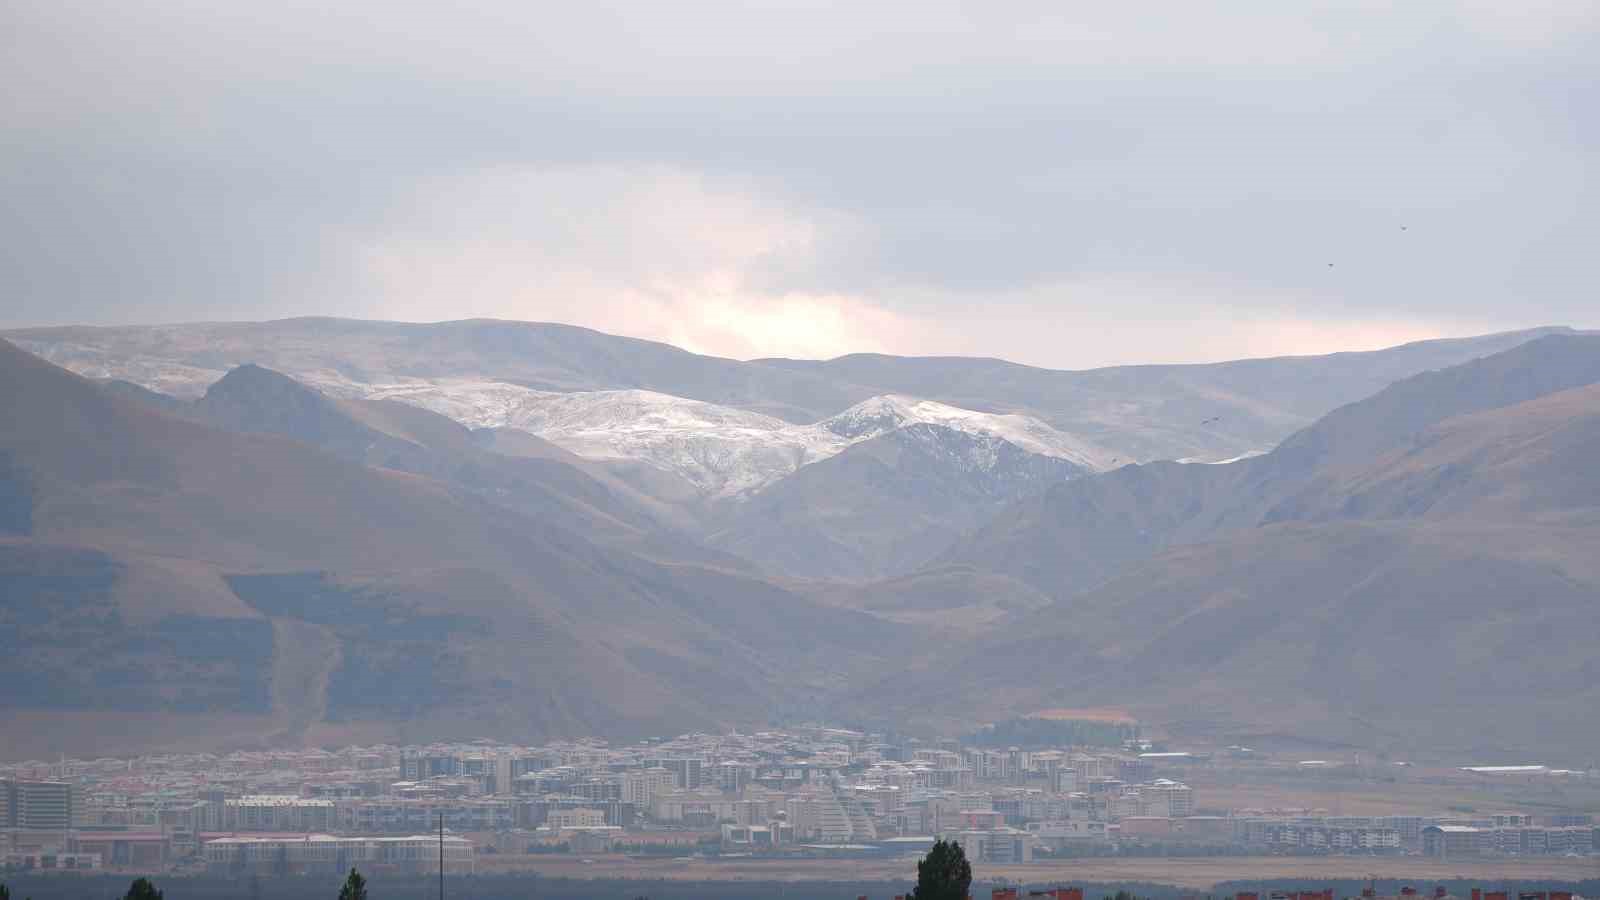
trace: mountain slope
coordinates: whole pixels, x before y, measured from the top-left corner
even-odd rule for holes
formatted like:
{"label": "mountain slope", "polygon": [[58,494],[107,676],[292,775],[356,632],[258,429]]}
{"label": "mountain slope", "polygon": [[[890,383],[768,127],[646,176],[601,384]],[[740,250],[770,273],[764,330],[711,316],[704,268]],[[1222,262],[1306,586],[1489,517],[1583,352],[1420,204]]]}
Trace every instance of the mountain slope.
{"label": "mountain slope", "polygon": [[1085,473],[1084,468],[1067,460],[1032,452],[991,434],[969,432],[938,424],[896,422],[887,432],[855,444],[832,457],[806,466],[751,498],[725,505],[719,527],[708,538],[709,543],[752,561],[765,570],[801,578],[824,572],[834,579],[866,579],[906,573],[916,569],[1008,501]]}
{"label": "mountain slope", "polygon": [[[29,726],[0,728],[0,752],[94,747],[124,710],[143,710],[151,743],[182,734],[209,745],[352,735],[423,736],[465,731],[520,735],[646,732],[677,724],[763,721],[768,709],[814,696],[865,661],[868,642],[888,638],[880,622],[821,607],[751,578],[696,566],[664,566],[589,542],[562,527],[486,501],[437,480],[348,462],[295,439],[231,433],[149,410],[0,342],[0,438],[6,535],[0,537],[0,681],[17,688],[3,698],[5,722]],[[281,641],[297,629],[324,636],[339,659],[313,693],[276,689],[292,672]],[[706,687],[736,679],[745,687],[732,695]],[[303,703],[325,710],[319,721],[304,722]],[[825,661],[811,648],[822,633],[829,633]]]}
{"label": "mountain slope", "polygon": [[1542,328],[1470,338],[1422,341],[1377,351],[1243,360],[1211,364],[1122,366],[1076,371],[1040,369],[993,359],[900,357],[860,353],[826,361],[763,360],[763,364],[864,386],[873,391],[929,398],[959,407],[988,412],[1014,412],[1036,417],[1055,428],[1110,451],[1123,462],[1189,458],[1219,460],[1269,448],[1336,407],[1368,397],[1391,383],[1425,371],[1449,367],[1506,350],[1546,334],[1570,332],[1562,328]]}
{"label": "mountain slope", "polygon": [[1204,466],[1152,463],[1057,485],[1004,511],[939,561],[1011,574],[1056,597],[1093,587],[1123,567],[1174,545],[1218,538],[1233,531],[1294,518],[1292,498],[1315,482],[1351,468],[1359,469],[1448,417],[1506,406],[1562,390],[1600,382],[1600,336],[1550,335],[1484,359],[1402,380],[1370,398],[1341,408],[1287,439],[1270,453],[1226,465]]}
{"label": "mountain slope", "polygon": [[[1275,738],[1405,753],[1524,756],[1581,762],[1600,733],[1589,711],[1600,695],[1592,649],[1600,638],[1600,580],[1591,566],[1572,564],[1593,542],[1594,532],[1342,522],[1316,525],[1279,524],[1223,541],[1175,548],[1085,594],[1000,626],[975,649],[948,657],[944,664],[970,677],[939,702],[988,720],[1045,708],[1117,705],[1182,738],[1201,736],[1230,743]],[[1048,670],[1017,667],[1017,660],[1071,659],[1072,665]],[[907,697],[907,713],[931,697]]]}
{"label": "mountain slope", "polygon": [[[1131,709],[1177,733],[1243,741],[1274,736],[1404,752],[1445,750],[1492,755],[1538,753],[1577,762],[1600,736],[1600,725],[1587,712],[1599,697],[1600,583],[1600,470],[1600,337],[1556,336],[1448,371],[1420,376],[1327,417],[1269,457],[1221,467],[1146,466],[1073,481],[1026,509],[1037,518],[994,546],[1038,563],[1021,574],[1052,585],[1056,603],[1006,619],[942,666],[968,675],[946,706],[991,718],[1048,707],[1114,705]],[[1015,660],[1070,657],[1074,665],[1042,675]],[[932,698],[912,695],[901,709],[911,711]]]}

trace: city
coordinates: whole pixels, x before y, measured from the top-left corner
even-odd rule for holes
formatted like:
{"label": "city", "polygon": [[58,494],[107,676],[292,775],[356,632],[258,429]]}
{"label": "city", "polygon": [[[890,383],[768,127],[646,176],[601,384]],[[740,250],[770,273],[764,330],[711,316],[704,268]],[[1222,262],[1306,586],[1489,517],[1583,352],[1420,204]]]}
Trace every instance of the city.
{"label": "city", "polygon": [[[1409,764],[1298,760],[1236,746],[1210,751],[1175,750],[1131,736],[1137,729],[1126,726],[1090,728],[1102,742],[1027,749],[986,745],[996,733],[930,741],[819,726],[720,735],[692,734],[625,745],[585,739],[524,748],[482,740],[414,746],[380,746],[26,762],[0,767],[0,859],[8,870],[36,872],[126,871],[279,876],[362,871],[462,874],[535,870],[554,862],[593,864],[597,858],[734,863],[762,859],[865,861],[919,857],[940,837],[958,841],[976,865],[1005,866],[1092,856],[1416,856],[1439,859],[1589,857],[1600,844],[1600,828],[1592,814],[1504,808],[1420,808],[1412,814],[1342,814],[1341,784],[1377,777],[1375,767],[1411,773]],[[1472,767],[1427,771],[1417,784],[1550,785],[1582,792],[1593,790],[1595,773],[1534,766]],[[1190,784],[1263,783],[1262,778],[1306,785],[1330,798],[1331,807],[1272,808],[1229,805],[1250,792],[1236,787],[1219,801]]]}

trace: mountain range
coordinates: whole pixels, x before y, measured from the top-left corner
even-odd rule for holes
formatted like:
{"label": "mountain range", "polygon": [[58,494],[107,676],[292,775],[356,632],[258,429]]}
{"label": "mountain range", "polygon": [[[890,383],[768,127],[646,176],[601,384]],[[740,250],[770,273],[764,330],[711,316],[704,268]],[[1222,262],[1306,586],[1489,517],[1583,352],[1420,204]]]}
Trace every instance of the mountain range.
{"label": "mountain range", "polygon": [[[1551,335],[1484,359],[1402,380],[1366,400],[1342,407],[1262,456],[1225,466],[1145,465],[1056,486],[1011,506],[940,560],[953,577],[1010,576],[1052,599],[998,620],[964,657],[939,663],[968,673],[956,709],[987,702],[995,714],[1088,704],[1127,704],[1192,733],[1259,741],[1284,733],[1334,744],[1411,751],[1446,747],[1492,755],[1593,745],[1593,718],[1580,712],[1600,700],[1600,569],[1589,552],[1600,529],[1600,336]],[[1056,677],[1025,682],[1008,663],[1021,658],[1067,661]],[[907,711],[918,709],[914,690],[905,697]],[[915,672],[896,683],[926,684]]]}
{"label": "mountain range", "polygon": [[[0,352],[5,407],[0,432],[0,677],[5,755],[92,748],[113,734],[151,746],[397,739],[442,734],[641,734],[815,715],[938,731],[1046,708],[1118,706],[1177,736],[1264,737],[1378,748],[1494,752],[1593,745],[1600,579],[1586,551],[1600,535],[1600,337],[1552,328],[1330,356],[1061,372],[977,359],[722,360],[565,326],[476,321],[427,325],[300,318],[284,322],[9,331]],[[155,724],[148,737],[126,738],[131,721]]]}

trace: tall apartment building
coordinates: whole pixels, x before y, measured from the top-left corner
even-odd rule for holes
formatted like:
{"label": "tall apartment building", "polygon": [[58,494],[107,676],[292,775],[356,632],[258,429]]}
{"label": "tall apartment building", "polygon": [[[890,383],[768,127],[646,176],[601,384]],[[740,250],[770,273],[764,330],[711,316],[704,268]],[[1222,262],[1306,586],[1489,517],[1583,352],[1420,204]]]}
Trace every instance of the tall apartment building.
{"label": "tall apartment building", "polygon": [[401,780],[420,781],[433,777],[461,775],[461,761],[451,754],[412,754],[402,753],[399,762]]}
{"label": "tall apartment building", "polygon": [[567,789],[568,793],[596,804],[622,800],[622,785],[620,776],[607,776],[585,779],[573,784]]}
{"label": "tall apartment building", "polygon": [[1193,790],[1185,784],[1164,779],[1159,780],[1139,787],[1139,793],[1145,801],[1145,814],[1177,818],[1193,815],[1194,805]]}
{"label": "tall apartment building", "polygon": [[754,767],[735,762],[722,762],[710,767],[706,774],[711,782],[727,793],[739,793],[752,781],[754,774]]}
{"label": "tall apartment building", "polygon": [[641,810],[650,809],[655,798],[676,788],[676,777],[672,771],[661,767],[654,767],[637,770],[629,770],[622,773],[621,780],[621,800]]}
{"label": "tall apartment building", "polygon": [[7,780],[0,783],[0,793],[6,798],[0,805],[6,815],[0,820],[6,827],[26,829],[63,830],[73,826],[78,809],[76,785],[66,782]]}
{"label": "tall apartment building", "polygon": [[1053,786],[1058,793],[1070,794],[1079,791],[1079,785],[1078,770],[1068,767],[1064,767],[1056,769]]}
{"label": "tall apartment building", "polygon": [[702,760],[695,758],[670,758],[662,759],[646,760],[646,766],[664,768],[673,773],[677,787],[686,790],[692,790],[701,786],[703,765]]}

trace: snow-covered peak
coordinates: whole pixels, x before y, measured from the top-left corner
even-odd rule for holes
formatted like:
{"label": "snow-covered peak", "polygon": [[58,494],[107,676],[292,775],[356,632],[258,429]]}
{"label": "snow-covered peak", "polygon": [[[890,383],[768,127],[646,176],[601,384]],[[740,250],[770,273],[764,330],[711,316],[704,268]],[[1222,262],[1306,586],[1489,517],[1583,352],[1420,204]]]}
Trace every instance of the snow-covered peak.
{"label": "snow-covered peak", "polygon": [[1101,469],[1095,449],[1027,416],[983,413],[902,395],[875,396],[821,422],[801,426],[756,412],[645,390],[620,390],[556,393],[496,382],[434,381],[370,386],[364,396],[403,401],[428,408],[474,427],[509,427],[527,431],[592,460],[639,460],[684,477],[711,495],[728,496],[754,492],[804,466],[838,454],[851,445],[916,425],[934,425],[977,437],[1007,442],[1026,452],[1066,460],[1090,469]]}
{"label": "snow-covered peak", "polygon": [[920,401],[899,395],[887,394],[870,398],[818,423],[818,427],[850,440],[868,439],[919,421],[913,407]]}
{"label": "snow-covered peak", "polygon": [[[961,448],[975,459],[999,459],[994,441],[1004,441],[1028,453],[1065,460],[1091,470],[1104,469],[1107,455],[1090,445],[1025,415],[985,413],[900,394],[874,396],[817,423],[798,425],[756,412],[642,389],[561,392],[543,391],[492,379],[408,377],[382,371],[369,380],[324,367],[290,368],[284,373],[335,398],[395,400],[428,409],[473,428],[512,428],[527,431],[588,459],[639,461],[682,476],[711,496],[735,496],[755,492],[804,466],[833,456],[855,444],[917,425],[938,426],[985,440]],[[199,395],[225,374],[140,355],[127,356],[74,345],[32,343],[25,347],[92,376],[119,378],[186,397]]]}
{"label": "snow-covered peak", "polygon": [[970,434],[993,436],[1013,444],[1029,452],[1070,461],[1091,470],[1106,469],[1105,455],[1099,448],[1057,430],[1040,420],[1025,415],[985,413],[903,395],[888,394],[871,398],[817,424],[829,432],[854,440],[866,439],[914,424],[938,425]]}
{"label": "snow-covered peak", "polygon": [[448,416],[473,427],[507,427],[527,431],[588,459],[635,460],[678,474],[711,495],[735,495],[757,490],[807,464],[839,453],[850,441],[811,426],[797,426],[764,414],[646,390],[618,390],[558,393],[493,382],[440,381],[373,386],[366,396],[411,403]]}

